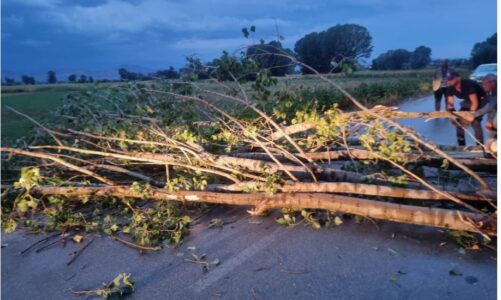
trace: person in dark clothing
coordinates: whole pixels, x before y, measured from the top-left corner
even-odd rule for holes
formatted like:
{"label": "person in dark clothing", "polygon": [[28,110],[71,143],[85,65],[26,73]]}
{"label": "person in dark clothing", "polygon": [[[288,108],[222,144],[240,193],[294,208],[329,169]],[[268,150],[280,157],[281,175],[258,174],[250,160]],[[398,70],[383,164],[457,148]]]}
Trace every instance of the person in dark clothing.
{"label": "person in dark clothing", "polygon": [[480,116],[487,115],[485,126],[489,134],[489,137],[486,143],[487,150],[493,153],[497,152],[496,144],[497,138],[497,124],[496,120],[497,108],[497,76],[492,74],[488,74],[483,78],[482,83],[483,88],[486,93],[485,102],[486,102],[484,106],[473,113],[468,114],[464,118],[469,122],[473,122],[476,118]]}
{"label": "person in dark clothing", "polygon": [[442,95],[447,104],[447,90],[448,86],[447,79],[447,74],[449,73],[448,60],[446,59],[442,61],[440,68],[435,71],[433,79],[432,86],[434,92],[435,102],[435,110],[440,111]]}
{"label": "person in dark clothing", "polygon": [[483,88],[486,93],[485,101],[486,103],[483,107],[477,110],[477,111],[466,116],[465,119],[470,122],[473,122],[475,118],[480,116],[487,115],[487,120],[485,125],[488,131],[492,131],[496,129],[494,125],[497,108],[497,80],[496,76],[492,74],[488,74],[483,78],[482,83]]}
{"label": "person in dark clothing", "polygon": [[[462,79],[457,71],[451,70],[447,76],[448,83],[447,96],[447,111],[454,111],[454,96],[463,100],[460,104],[460,111],[468,111],[473,113],[482,107],[485,103],[484,99],[486,94],[482,87],[475,81],[468,79]],[[483,133],[481,125],[482,116],[478,116],[471,123],[471,125],[474,130],[474,135],[478,145],[483,144]],[[465,127],[456,124],[457,138],[458,145],[463,146],[465,145]]]}

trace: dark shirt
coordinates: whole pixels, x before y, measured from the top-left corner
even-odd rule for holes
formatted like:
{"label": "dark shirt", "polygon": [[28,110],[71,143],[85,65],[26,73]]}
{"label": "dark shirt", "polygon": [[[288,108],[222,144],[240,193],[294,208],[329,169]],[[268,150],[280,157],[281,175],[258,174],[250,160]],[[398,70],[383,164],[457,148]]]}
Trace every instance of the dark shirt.
{"label": "dark shirt", "polygon": [[481,85],[476,82],[472,80],[468,79],[461,79],[461,92],[457,91],[454,86],[448,87],[447,94],[449,96],[455,96],[460,99],[465,100],[461,102],[460,105],[463,108],[469,109],[471,106],[471,101],[469,95],[472,94],[476,94],[479,101],[478,108],[482,107],[485,103],[484,99],[486,95],[485,91],[483,89]]}

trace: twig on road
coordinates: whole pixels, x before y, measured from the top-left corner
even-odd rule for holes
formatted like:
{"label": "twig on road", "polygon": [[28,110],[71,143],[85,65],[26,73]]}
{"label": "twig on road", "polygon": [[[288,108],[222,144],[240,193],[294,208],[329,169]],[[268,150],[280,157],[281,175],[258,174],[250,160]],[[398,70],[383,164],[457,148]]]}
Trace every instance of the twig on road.
{"label": "twig on road", "polygon": [[81,254],[90,244],[92,244],[95,239],[95,237],[93,237],[83,248],[79,250],[67,264],[67,266],[68,266],[74,262]]}

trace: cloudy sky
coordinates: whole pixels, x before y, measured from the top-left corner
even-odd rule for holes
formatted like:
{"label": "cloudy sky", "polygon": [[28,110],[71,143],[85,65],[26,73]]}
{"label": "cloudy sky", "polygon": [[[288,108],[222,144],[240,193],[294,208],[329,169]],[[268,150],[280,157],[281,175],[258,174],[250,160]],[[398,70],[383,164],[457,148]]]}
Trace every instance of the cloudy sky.
{"label": "cloudy sky", "polygon": [[268,41],[277,36],[277,31],[286,38],[284,45],[293,48],[296,41],[307,33],[324,30],[336,24],[355,23],[365,26],[372,36],[374,48],[372,58],[390,49],[402,48],[412,50],[421,44],[432,48],[432,58],[448,58],[468,57],[474,43],[484,40],[496,31],[496,0],[329,0],[176,0],[3,0],[1,28],[2,38],[2,74],[19,74],[23,73],[42,74],[51,68],[61,72],[78,71],[92,72],[115,69],[122,65],[157,69],[171,66],[182,67],[185,56],[195,54],[207,61],[219,55],[224,48],[231,52],[253,41],[242,37],[241,28],[255,25],[257,29],[255,40],[262,38]]}

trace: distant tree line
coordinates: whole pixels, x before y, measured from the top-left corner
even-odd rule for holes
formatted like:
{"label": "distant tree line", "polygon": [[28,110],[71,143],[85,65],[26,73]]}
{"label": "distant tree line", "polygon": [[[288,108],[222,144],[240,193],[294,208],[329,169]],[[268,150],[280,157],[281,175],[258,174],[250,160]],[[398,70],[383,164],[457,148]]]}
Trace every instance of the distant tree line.
{"label": "distant tree line", "polygon": [[47,81],[49,84],[53,84],[57,83],[57,80],[55,71],[51,71],[53,70],[49,71],[48,71],[47,75],[48,77]]}
{"label": "distant tree line", "polygon": [[21,78],[21,82],[22,80],[23,84],[28,85],[32,84],[33,86],[35,83],[35,78],[31,76],[26,75],[22,75]]}
{"label": "distant tree line", "polygon": [[474,68],[481,64],[492,63],[497,63],[497,32],[484,41],[475,44],[471,52],[471,60],[470,58],[472,68]]}
{"label": "distant tree line", "polygon": [[390,50],[384,53],[380,54],[377,58],[372,61],[372,69],[377,70],[391,70],[414,69],[418,69],[423,68],[429,65],[431,61],[431,48],[424,46],[418,46],[413,52],[403,49]]}
{"label": "distant tree line", "polygon": [[147,74],[143,74],[139,72],[133,72],[129,71],[125,68],[120,68],[118,71],[120,78],[120,80],[125,81],[139,81],[159,79],[176,79],[180,77],[179,73],[171,66],[167,69],[161,70],[155,71],[157,72]]}
{"label": "distant tree line", "polygon": [[[195,57],[187,57],[185,66],[177,70],[173,66],[147,74],[129,71],[125,68],[119,68],[118,73],[121,81],[138,81],[160,79],[179,79],[192,80],[213,78],[225,81],[255,80],[258,72],[267,69],[272,76],[284,76],[295,72],[295,59],[309,66],[302,66],[300,71],[304,74],[312,73],[311,67],[321,73],[342,72],[353,71],[360,68],[360,62],[370,57],[373,49],[371,35],[365,27],[355,24],[342,24],[333,26],[321,32],[311,32],[297,41],[294,46],[294,51],[283,47],[281,42],[284,38],[277,33],[277,39],[267,43],[263,40],[250,46],[238,56],[224,51],[221,56],[206,63]],[[389,70],[418,69],[433,65],[431,58],[431,48],[424,46],[420,46],[411,51],[400,49],[388,50],[372,60],[371,68],[375,70]],[[469,65],[474,68],[480,64],[497,62],[497,32],[482,42],[477,43],[473,46],[470,59],[449,59],[449,64],[454,67]],[[81,83],[94,82],[92,76],[72,74],[67,78],[70,83]],[[245,38],[251,37],[254,42],[255,25],[248,28],[242,28],[242,32]],[[47,74],[47,82],[52,84],[57,83],[56,72],[51,70]],[[35,84],[35,78],[24,74],[21,78],[22,84]],[[17,84],[14,78],[5,77],[3,82],[7,85]]]}
{"label": "distant tree line", "polygon": [[[452,59],[448,59],[448,63],[449,67],[455,68],[468,68],[471,66],[470,59],[462,58],[454,58]],[[430,66],[434,67],[438,67],[441,65],[442,61],[442,59],[434,59],[430,64]]]}
{"label": "distant tree line", "polygon": [[73,83],[93,83],[94,81],[93,77],[91,76],[87,77],[87,76],[83,74],[81,74],[77,81],[77,76],[76,74],[72,74],[68,76],[68,82]]}

